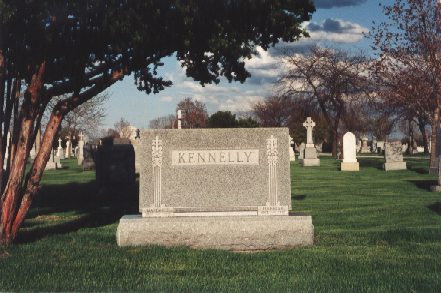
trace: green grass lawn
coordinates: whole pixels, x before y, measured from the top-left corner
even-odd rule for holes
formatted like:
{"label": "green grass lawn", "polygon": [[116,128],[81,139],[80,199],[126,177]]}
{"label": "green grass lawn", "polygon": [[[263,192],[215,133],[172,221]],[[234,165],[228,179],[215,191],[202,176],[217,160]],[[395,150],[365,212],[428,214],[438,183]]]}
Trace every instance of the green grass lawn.
{"label": "green grass lawn", "polygon": [[441,292],[441,194],[429,192],[429,187],[436,182],[435,177],[428,175],[428,160],[408,159],[408,171],[381,171],[382,159],[360,158],[360,172],[352,173],[338,171],[339,162],[329,158],[322,158],[320,167],[301,168],[297,161],[291,165],[293,211],[311,213],[315,229],[315,246],[307,248],[246,254],[211,250],[195,250],[182,247],[172,248],[153,247],[121,248],[116,247],[115,234],[118,220],[124,213],[132,213],[137,210],[137,193],[99,195],[92,172],[82,172],[76,165],[74,160],[64,161],[65,169],[46,173],[43,181],[44,187],[25,224],[17,245],[0,249],[0,291],[226,291],[375,292]]}

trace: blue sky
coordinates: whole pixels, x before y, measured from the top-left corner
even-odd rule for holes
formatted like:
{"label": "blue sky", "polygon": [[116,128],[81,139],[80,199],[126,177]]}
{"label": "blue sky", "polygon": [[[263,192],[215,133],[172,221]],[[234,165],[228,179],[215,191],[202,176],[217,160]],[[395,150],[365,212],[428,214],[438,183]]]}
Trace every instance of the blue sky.
{"label": "blue sky", "polygon": [[[148,95],[137,90],[133,82],[133,78],[129,76],[108,89],[109,99],[106,104],[107,112],[103,127],[109,128],[122,117],[138,128],[147,128],[150,120],[162,116],[174,113],[178,102],[187,96],[205,102],[209,115],[219,110],[236,112],[249,110],[254,103],[271,94],[273,89],[272,83],[276,78],[281,67],[281,61],[278,52],[278,47],[267,51],[259,50],[260,54],[247,61],[246,66],[253,76],[243,84],[237,83],[229,83],[224,79],[219,85],[207,85],[203,88],[197,83],[186,77],[183,70],[175,59],[171,58],[164,59],[165,65],[161,71],[165,78],[173,81],[173,86],[157,94]],[[372,26],[372,21],[379,22],[385,19],[378,0],[314,0],[317,10],[313,15],[311,22],[304,24],[312,37],[293,44],[283,45],[300,49],[308,45],[316,44],[343,48],[356,51],[364,50],[368,55],[370,41],[362,37],[364,32],[368,32]],[[394,0],[380,1],[386,5],[391,4]]]}

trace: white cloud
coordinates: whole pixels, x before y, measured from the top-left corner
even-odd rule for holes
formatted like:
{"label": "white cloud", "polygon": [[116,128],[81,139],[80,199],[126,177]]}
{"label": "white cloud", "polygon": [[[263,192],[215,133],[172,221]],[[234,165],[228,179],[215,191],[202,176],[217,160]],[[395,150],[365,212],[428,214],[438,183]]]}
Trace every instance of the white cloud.
{"label": "white cloud", "polygon": [[165,102],[169,102],[173,101],[174,98],[171,96],[162,96],[160,97],[161,101]]}
{"label": "white cloud", "polygon": [[262,96],[234,96],[236,97],[231,97],[227,99],[220,104],[219,109],[221,111],[229,111],[233,112],[250,111],[255,103],[264,99],[264,97]]}
{"label": "white cloud", "polygon": [[313,40],[320,41],[327,41],[341,43],[352,43],[360,41],[363,37],[363,34],[368,32],[368,29],[356,23],[351,22],[340,19],[328,18],[320,23],[312,22],[305,22],[303,25],[308,31],[310,35],[310,38],[305,40],[309,41]]}

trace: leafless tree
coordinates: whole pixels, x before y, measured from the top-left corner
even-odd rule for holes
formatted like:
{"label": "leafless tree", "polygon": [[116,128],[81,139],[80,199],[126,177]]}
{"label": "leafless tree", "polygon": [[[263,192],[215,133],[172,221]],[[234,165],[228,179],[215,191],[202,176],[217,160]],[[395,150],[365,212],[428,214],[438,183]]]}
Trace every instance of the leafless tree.
{"label": "leafless tree", "polygon": [[175,127],[175,125],[177,118],[175,115],[171,114],[168,115],[159,117],[150,121],[149,124],[149,128],[156,129],[170,129]]}
{"label": "leafless tree", "polygon": [[[66,135],[75,136],[82,132],[88,136],[94,138],[98,138],[103,122],[106,115],[105,106],[104,106],[109,97],[106,93],[102,93],[91,99],[74,109],[65,116],[61,124],[61,132]],[[48,103],[47,109],[42,120],[42,127],[45,128],[50,116],[50,114],[57,103],[66,97],[59,97],[52,100]]]}
{"label": "leafless tree", "polygon": [[124,138],[131,138],[133,134],[133,129],[131,125],[125,118],[121,117],[119,121],[114,124],[114,129],[119,135],[119,137]]}
{"label": "leafless tree", "polygon": [[[419,120],[420,128],[424,133],[424,123],[431,123],[432,129],[432,150],[436,149],[436,128],[440,121],[441,91],[441,3],[436,0],[395,0],[393,4],[383,6],[383,10],[388,20],[373,27],[369,35],[374,42],[374,48],[378,54],[375,66],[375,73],[381,84],[389,93],[388,102],[403,108],[406,115],[415,117]],[[431,156],[431,167],[435,163],[436,153],[432,151]]]}
{"label": "leafless tree", "polygon": [[280,77],[278,85],[279,90],[282,94],[294,97],[300,96],[308,98],[317,103],[325,119],[332,130],[332,154],[336,158],[339,136],[338,131],[342,118],[346,116],[347,106],[349,101],[359,98],[367,93],[368,84],[367,71],[367,62],[365,56],[351,54],[342,50],[329,48],[311,47],[309,52],[306,56],[291,53],[286,56],[285,61],[288,68],[287,72]]}

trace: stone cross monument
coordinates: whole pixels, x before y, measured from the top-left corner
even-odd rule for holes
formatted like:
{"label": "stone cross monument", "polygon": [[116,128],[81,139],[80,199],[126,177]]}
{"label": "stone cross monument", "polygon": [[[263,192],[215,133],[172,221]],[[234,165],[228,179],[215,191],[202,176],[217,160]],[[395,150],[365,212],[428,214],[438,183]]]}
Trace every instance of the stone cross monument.
{"label": "stone cross monument", "polygon": [[307,138],[306,147],[314,147],[313,138],[312,134],[313,128],[316,125],[311,118],[312,117],[307,117],[307,119],[303,124],[303,125],[307,130]]}
{"label": "stone cross monument", "polygon": [[304,166],[320,166],[320,161],[317,156],[317,151],[314,145],[312,132],[313,128],[316,124],[315,123],[311,118],[312,117],[307,117],[306,121],[303,124],[307,131],[307,142],[305,147],[303,156],[298,156],[304,158],[300,160],[301,165]]}
{"label": "stone cross monument", "polygon": [[57,152],[56,156],[60,158],[60,159],[64,159],[65,157],[64,158],[64,153],[63,149],[61,145],[62,140],[60,137],[58,140],[59,146],[58,144]]}

